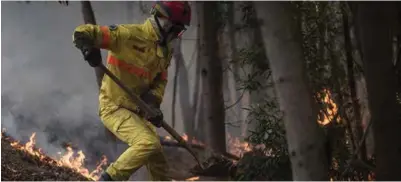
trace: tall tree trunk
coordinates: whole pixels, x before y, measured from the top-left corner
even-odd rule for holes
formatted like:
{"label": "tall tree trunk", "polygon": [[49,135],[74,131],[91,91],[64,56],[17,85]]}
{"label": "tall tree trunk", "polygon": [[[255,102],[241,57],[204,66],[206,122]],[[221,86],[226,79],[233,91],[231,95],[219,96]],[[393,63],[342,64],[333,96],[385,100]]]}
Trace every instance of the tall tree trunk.
{"label": "tall tree trunk", "polygon": [[175,70],[173,84],[173,89],[172,96],[173,94],[172,101],[172,111],[171,124],[173,128],[175,128],[175,124],[176,106],[176,100],[177,90],[178,82],[179,66],[178,62],[176,58],[176,55],[181,53],[176,53],[182,51],[180,50],[175,49],[178,47],[180,48],[180,42],[176,42],[175,44],[174,54],[173,54],[175,62],[174,61],[175,66]]}
{"label": "tall tree trunk", "polygon": [[[252,37],[250,47],[251,48],[259,49],[258,56],[257,60],[257,68],[253,67],[251,68],[251,72],[256,72],[261,71],[265,72],[269,70],[268,63],[268,58],[265,49],[261,49],[259,48],[264,48],[263,36],[260,23],[258,21],[256,9],[252,2],[244,2],[249,3],[250,9],[250,19],[251,27],[250,25]],[[270,88],[262,88],[249,94],[250,96],[250,102],[253,104],[259,104],[262,99],[264,98],[266,93],[270,97],[274,97],[273,92],[274,89]],[[258,81],[263,87],[265,87],[272,81],[270,77],[267,80],[265,76],[260,75],[253,79]],[[255,123],[253,123],[243,131],[245,135],[250,135],[249,129],[253,130],[258,125]]]}
{"label": "tall tree trunk", "polygon": [[175,48],[174,57],[175,61],[178,66],[176,68],[180,71],[177,71],[178,76],[179,90],[179,97],[183,122],[184,128],[184,132],[188,135],[188,139],[193,137],[193,129],[194,121],[192,117],[195,114],[191,108],[188,76],[188,71],[186,67],[184,58],[181,49],[182,41],[183,40],[179,39],[176,41]]}
{"label": "tall tree trunk", "polygon": [[[226,32],[229,45],[227,52],[230,52],[227,61],[226,66],[230,69],[226,69],[224,77],[225,77],[227,85],[228,101],[229,101],[226,108],[226,112],[231,114],[227,114],[226,119],[229,122],[235,122],[242,119],[243,114],[241,104],[242,99],[241,94],[236,88],[236,75],[238,75],[240,71],[239,67],[239,63],[235,62],[238,58],[237,43],[235,37],[235,33],[236,33],[234,20],[235,16],[234,4],[237,4],[238,2],[234,1],[227,4],[227,32]],[[242,123],[240,129],[244,128]]]}
{"label": "tall tree trunk", "polygon": [[399,108],[396,102],[396,76],[392,59],[392,28],[396,22],[397,14],[396,4],[391,2],[358,2],[356,10],[356,23],[358,27],[358,36],[360,36],[363,59],[367,85],[368,99],[373,125],[376,160],[376,180],[401,180],[401,123],[399,113]]}
{"label": "tall tree trunk", "polygon": [[[86,24],[96,24],[96,20],[94,14],[91,4],[89,1],[82,1],[81,4],[81,9],[85,25]],[[94,67],[95,74],[98,87],[100,89],[102,82],[102,78],[103,80],[104,73],[100,68],[96,67]],[[113,133],[111,132],[106,128],[104,128],[105,130],[106,136],[111,139],[111,140],[116,141],[117,139]],[[93,50],[95,59],[100,59],[102,62],[102,59],[100,49],[95,49],[94,52]]]}
{"label": "tall tree trunk", "polygon": [[201,29],[200,23],[203,19],[202,14],[203,10],[202,3],[198,2],[195,3],[197,21],[196,46],[195,48],[197,52],[196,62],[195,67],[196,71],[195,72],[195,81],[194,85],[192,109],[194,114],[193,113],[194,126],[193,128],[196,139],[201,141],[204,142],[204,125],[203,102],[201,90],[202,90],[201,83],[202,78],[201,77],[201,51],[204,47],[201,45],[200,38],[200,27]]}
{"label": "tall tree trunk", "polygon": [[[341,9],[342,13],[343,25],[344,41],[346,57],[347,67],[347,77],[353,109],[353,120],[351,123],[353,129],[352,134],[354,137],[356,143],[353,145],[359,147],[359,142],[361,141],[363,133],[362,121],[360,107],[356,91],[356,86],[354,74],[354,62],[352,54],[352,46],[351,42],[348,15],[346,11],[343,6]],[[364,141],[358,154],[359,159],[366,160],[366,146]],[[354,150],[357,151],[359,150]]]}
{"label": "tall tree trunk", "polygon": [[[94,14],[90,1],[81,1],[82,12],[85,25],[86,24],[96,24],[96,20]],[[102,80],[104,75],[103,71],[100,68],[96,67],[94,69],[95,71],[96,79],[99,89],[101,86]],[[102,59],[101,54],[99,49],[95,49],[94,54],[96,55],[95,57],[99,59]]]}
{"label": "tall tree trunk", "polygon": [[222,74],[223,76],[222,62],[218,57],[218,53],[217,34],[219,30],[219,25],[215,19],[218,19],[217,10],[218,2],[198,2],[202,4],[202,20],[200,23],[201,27],[200,32],[200,39],[202,47],[200,54],[201,58],[202,66],[201,74],[202,78],[202,92],[204,105],[203,106],[205,117],[205,127],[206,131],[205,136],[205,143],[210,146],[213,151],[220,153],[225,153],[226,149],[225,130],[225,114],[223,94],[222,89],[223,82]]}
{"label": "tall tree trunk", "polygon": [[324,142],[324,135],[322,129],[318,127],[316,104],[313,99],[310,87],[309,86],[304,62],[305,62],[303,54],[300,25],[296,21],[293,6],[288,2],[254,2],[258,17],[262,20],[262,24],[261,28],[264,36],[263,38],[265,49],[270,61],[270,64],[280,107],[283,112],[289,151],[292,167],[293,180],[328,180],[328,164]]}

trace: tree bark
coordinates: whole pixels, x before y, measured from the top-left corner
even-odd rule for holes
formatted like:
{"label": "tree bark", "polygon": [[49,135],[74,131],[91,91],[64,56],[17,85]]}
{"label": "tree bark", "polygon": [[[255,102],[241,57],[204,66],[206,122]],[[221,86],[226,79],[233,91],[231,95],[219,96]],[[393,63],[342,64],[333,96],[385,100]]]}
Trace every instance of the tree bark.
{"label": "tree bark", "polygon": [[[226,65],[228,69],[226,69],[224,77],[225,77],[227,86],[226,89],[228,97],[228,103],[226,107],[226,112],[231,114],[226,115],[226,121],[229,122],[240,120],[242,120],[242,116],[243,114],[241,104],[242,106],[241,100],[242,101],[241,93],[236,88],[236,77],[239,73],[239,65],[236,61],[238,58],[237,43],[235,37],[235,32],[236,34],[234,19],[236,15],[234,9],[234,5],[239,2],[234,1],[227,4],[227,28],[225,33],[227,37],[229,45],[227,49],[229,53]],[[242,121],[240,129],[243,130],[245,121]],[[231,62],[229,61],[234,60]]]}
{"label": "tree bark", "polygon": [[396,4],[391,2],[358,2],[356,12],[356,23],[358,27],[358,36],[360,36],[364,66],[368,95],[368,100],[371,113],[375,147],[376,161],[376,180],[400,180],[401,178],[401,123],[399,113],[400,109],[396,102],[396,76],[392,59],[392,28],[396,22],[397,14]]}
{"label": "tree bark", "polygon": [[224,153],[226,150],[225,127],[225,114],[223,93],[222,89],[223,81],[222,74],[223,76],[222,62],[218,57],[218,51],[217,36],[219,25],[216,21],[217,17],[217,2],[199,2],[203,6],[201,11],[202,17],[200,33],[200,40],[202,47],[200,54],[201,58],[201,62],[202,92],[204,104],[202,108],[206,117],[204,123],[205,121],[205,143],[210,146],[213,151],[220,153]]}
{"label": "tree bark", "polygon": [[194,87],[192,108],[194,115],[193,113],[194,126],[193,131],[194,129],[194,134],[197,140],[204,142],[204,134],[203,136],[204,131],[203,102],[201,90],[202,90],[201,81],[202,81],[201,74],[201,50],[205,47],[202,47],[200,40],[200,33],[201,29],[200,23],[203,19],[202,14],[203,10],[202,3],[198,2],[196,2],[195,6],[198,23],[197,26],[196,43],[196,47],[197,53],[196,62],[195,66],[196,66]]}
{"label": "tree bark", "polygon": [[182,50],[178,50],[175,48],[179,47],[180,49],[180,42],[176,42],[175,44],[174,54],[173,54],[175,62],[174,61],[175,67],[175,71],[173,84],[173,88],[172,107],[172,114],[171,123],[173,128],[175,128],[175,124],[176,106],[176,100],[177,90],[178,82],[179,66],[178,62],[176,58],[176,52],[180,52]]}
{"label": "tree bark", "polygon": [[[363,132],[361,114],[359,102],[357,96],[356,90],[356,86],[354,74],[354,62],[352,54],[352,47],[350,35],[349,23],[348,19],[348,15],[344,8],[341,8],[342,12],[343,25],[344,41],[346,57],[347,67],[347,77],[353,109],[353,120],[351,123],[353,129],[355,129],[350,133],[354,136],[355,142],[354,146],[358,146],[362,138]],[[357,154],[359,159],[365,161],[367,157],[366,156],[366,146],[364,141],[358,154]]]}
{"label": "tree bark", "polygon": [[176,73],[178,77],[179,89],[178,91],[179,95],[180,105],[182,116],[184,128],[184,131],[187,135],[190,140],[193,136],[194,119],[191,117],[195,114],[191,108],[189,86],[188,75],[188,71],[185,65],[185,61],[181,50],[182,40],[178,39],[176,42],[174,50],[174,55],[175,64],[177,65],[176,68],[177,69]]}
{"label": "tree bark", "polygon": [[324,134],[317,122],[317,108],[312,96],[305,69],[300,26],[296,20],[293,7],[289,2],[254,2],[258,17],[262,20],[262,25],[263,39],[266,52],[270,61],[270,64],[280,107],[283,113],[289,152],[292,166],[293,179],[309,181],[316,180],[328,180],[328,160],[324,143]]}
{"label": "tree bark", "polygon": [[[82,12],[85,25],[86,24],[96,24],[96,20],[94,14],[91,4],[89,1],[83,1],[81,2]],[[95,74],[98,87],[100,89],[102,82],[104,74],[104,73],[101,68],[95,67],[94,68]],[[109,136],[110,139],[114,141],[118,140],[117,139],[115,135],[106,128],[104,128],[105,130],[106,136]],[[102,59],[100,49],[94,49],[94,57],[101,60],[102,62]]]}
{"label": "tree bark", "polygon": [[[90,1],[83,1],[81,2],[82,12],[85,25],[86,24],[96,24],[96,20],[94,14]],[[96,78],[97,84],[99,88],[100,89],[104,73],[100,68],[96,67],[94,67]],[[94,52],[96,58],[102,59],[100,49],[95,49]]]}

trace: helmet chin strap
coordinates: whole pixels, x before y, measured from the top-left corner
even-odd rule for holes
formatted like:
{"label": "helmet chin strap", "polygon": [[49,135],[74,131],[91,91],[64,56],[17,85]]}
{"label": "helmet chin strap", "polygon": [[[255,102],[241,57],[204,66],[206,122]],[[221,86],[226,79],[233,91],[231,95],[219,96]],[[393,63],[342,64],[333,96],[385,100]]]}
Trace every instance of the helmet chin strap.
{"label": "helmet chin strap", "polygon": [[155,15],[154,14],[154,18],[158,29],[161,35],[159,36],[161,36],[159,41],[158,41],[161,46],[166,46],[167,44],[167,42],[168,32],[166,32],[160,22],[158,17]]}

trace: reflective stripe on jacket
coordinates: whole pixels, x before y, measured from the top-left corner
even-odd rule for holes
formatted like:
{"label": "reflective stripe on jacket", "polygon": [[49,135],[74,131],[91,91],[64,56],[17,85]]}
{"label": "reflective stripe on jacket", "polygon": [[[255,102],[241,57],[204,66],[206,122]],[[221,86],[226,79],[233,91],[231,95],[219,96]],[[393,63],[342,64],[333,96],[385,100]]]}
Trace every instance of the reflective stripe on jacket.
{"label": "reflective stripe on jacket", "polygon": [[[95,47],[109,50],[107,58],[107,68],[138,96],[147,91],[149,91],[158,98],[161,104],[167,82],[167,70],[171,60],[172,54],[172,47],[170,43],[167,48],[163,48],[156,43],[158,39],[155,31],[149,19],[142,24],[128,24],[105,26],[93,25],[87,24],[78,26],[74,31],[84,33]],[[137,110],[137,106],[133,103],[125,92],[107,76],[105,75],[102,82],[99,97],[100,114],[111,112],[121,106],[131,110]]]}

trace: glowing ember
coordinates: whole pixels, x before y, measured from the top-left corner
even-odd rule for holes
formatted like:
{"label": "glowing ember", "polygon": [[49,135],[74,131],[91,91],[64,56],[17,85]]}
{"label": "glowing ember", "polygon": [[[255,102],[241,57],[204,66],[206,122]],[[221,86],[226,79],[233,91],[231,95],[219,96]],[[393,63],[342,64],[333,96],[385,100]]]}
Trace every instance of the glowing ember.
{"label": "glowing ember", "polygon": [[199,180],[199,176],[193,176],[195,177],[191,177],[185,180],[186,181],[192,181]]}
{"label": "glowing ember", "polygon": [[91,172],[84,166],[85,155],[82,151],[78,151],[76,155],[71,147],[67,147],[67,152],[63,156],[60,151],[59,154],[61,155],[58,160],[51,158],[42,153],[41,149],[36,150],[34,147],[36,142],[35,139],[36,133],[33,133],[30,138],[29,143],[28,141],[25,145],[21,145],[18,141],[11,143],[11,146],[15,148],[26,152],[34,156],[38,156],[41,161],[46,162],[53,165],[61,166],[70,168],[88,178],[94,180],[98,180],[102,171],[103,171],[102,166],[107,165],[107,158],[103,155],[101,162],[97,165],[96,169]]}
{"label": "glowing ember", "polygon": [[[227,134],[228,144],[228,152],[237,156],[239,156],[243,155],[243,153],[251,151],[255,148],[259,149],[260,148],[265,148],[265,146],[263,145],[251,146],[248,142],[242,141],[238,138],[237,137],[233,137],[229,134]],[[189,140],[189,138],[187,134],[183,134],[182,137],[183,139],[189,143],[192,144],[203,146],[205,146],[205,144],[194,138],[192,138],[191,142],[188,142]],[[162,138],[166,141],[172,141],[175,139],[173,139],[169,136],[165,136]]]}
{"label": "glowing ember", "polygon": [[165,136],[164,139],[167,140],[172,140],[170,136]]}
{"label": "glowing ember", "polygon": [[[327,104],[329,106],[326,110],[326,112],[322,111],[320,111],[321,113],[322,114],[318,115],[318,123],[325,125],[329,123],[330,123],[331,119],[332,121],[336,115],[338,111],[337,105],[335,103],[332,99],[332,97],[330,91],[326,89],[324,89],[323,92],[325,93],[325,97],[323,98],[323,102]],[[338,117],[336,119],[338,123],[340,121],[340,117]],[[324,117],[321,117],[322,116]]]}
{"label": "glowing ember", "polygon": [[[203,146],[205,145],[203,143],[199,141],[194,138],[189,143]],[[188,142],[189,140],[189,139],[188,135],[184,133],[181,137],[182,137],[184,141]],[[173,139],[169,136],[165,136],[162,138],[166,141],[175,141],[175,139]]]}
{"label": "glowing ember", "polygon": [[184,133],[185,134],[181,137],[186,141],[188,141],[188,135]]}
{"label": "glowing ember", "polygon": [[248,142],[244,142],[240,141],[240,139],[236,137],[233,137],[229,134],[227,134],[228,144],[228,151],[233,154],[239,156],[246,152],[252,151],[250,144]]}
{"label": "glowing ember", "polygon": [[262,144],[254,146],[253,146],[247,142],[243,141],[236,137],[233,137],[229,134],[226,135],[226,136],[228,140],[228,152],[237,156],[242,156],[244,153],[252,151],[254,149],[262,149],[266,147]]}

